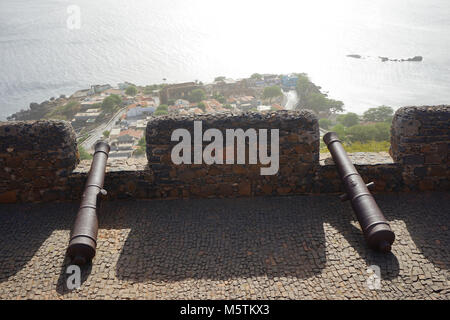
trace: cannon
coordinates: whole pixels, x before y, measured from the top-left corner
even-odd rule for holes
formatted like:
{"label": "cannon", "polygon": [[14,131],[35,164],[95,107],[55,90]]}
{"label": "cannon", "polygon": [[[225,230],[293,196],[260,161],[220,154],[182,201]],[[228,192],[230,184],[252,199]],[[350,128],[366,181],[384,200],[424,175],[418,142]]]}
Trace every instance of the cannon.
{"label": "cannon", "polygon": [[71,235],[67,253],[73,264],[79,265],[83,265],[91,261],[96,252],[96,246],[98,227],[97,210],[98,196],[107,194],[103,187],[105,173],[105,169],[110,147],[106,142],[98,141],[95,146],[95,150],[88,178],[85,186],[80,205]]}
{"label": "cannon", "polygon": [[353,209],[356,215],[366,240],[370,248],[382,252],[390,252],[395,236],[383,214],[374,199],[368,188],[372,187],[375,183],[371,182],[366,185],[349,158],[335,132],[329,132],[324,135],[323,139],[328,148],[337,167],[340,176],[343,182],[346,193],[340,197],[342,201],[350,200]]}

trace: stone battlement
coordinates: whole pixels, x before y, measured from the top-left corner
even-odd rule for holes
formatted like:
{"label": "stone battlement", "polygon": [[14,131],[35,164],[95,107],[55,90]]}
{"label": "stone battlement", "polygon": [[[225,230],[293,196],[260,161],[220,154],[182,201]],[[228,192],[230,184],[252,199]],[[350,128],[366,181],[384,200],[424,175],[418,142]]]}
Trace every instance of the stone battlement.
{"label": "stone battlement", "polygon": [[[146,134],[147,146],[147,160],[132,160],[110,166],[105,177],[105,187],[108,191],[108,199],[212,198],[275,195],[331,193],[342,192],[342,185],[335,166],[329,161],[319,161],[319,128],[317,119],[310,111],[281,111],[267,113],[219,114],[195,116],[158,117],[148,122]],[[0,202],[30,202],[80,200],[87,176],[86,163],[76,169],[79,162],[75,134],[70,124],[63,121],[38,121],[34,122],[0,122]],[[406,107],[398,109],[394,117],[391,132],[391,155],[394,162],[386,161],[375,164],[355,164],[364,181],[375,181],[374,192],[393,192],[431,190],[449,191],[450,106],[434,106],[430,107]],[[202,121],[202,133],[211,128],[218,129],[225,138],[227,129],[268,129],[267,138],[270,145],[270,130],[279,129],[279,171],[273,175],[260,175],[260,168],[267,166],[260,163],[249,164],[249,154],[247,150],[245,164],[207,164],[203,162],[190,164],[174,164],[171,159],[171,151],[178,141],[170,141],[174,129],[185,129],[194,137],[194,121]],[[259,143],[255,147],[256,152],[262,151]],[[201,141],[203,148],[210,143]],[[228,146],[224,143],[224,156]],[[246,141],[247,149],[251,147]]]}

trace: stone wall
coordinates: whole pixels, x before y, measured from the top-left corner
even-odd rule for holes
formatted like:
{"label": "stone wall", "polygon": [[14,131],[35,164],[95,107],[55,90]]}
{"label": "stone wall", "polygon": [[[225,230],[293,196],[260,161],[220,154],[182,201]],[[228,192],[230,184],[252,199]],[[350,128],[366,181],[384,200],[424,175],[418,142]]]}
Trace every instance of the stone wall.
{"label": "stone wall", "polygon": [[[170,117],[158,117],[148,123],[147,132],[147,159],[120,161],[108,161],[105,179],[105,188],[108,192],[107,199],[154,199],[239,197],[273,195],[339,193],[343,191],[342,184],[332,160],[325,157],[319,163],[319,133],[317,121],[314,115],[307,111],[295,112],[283,112],[263,114],[255,113],[228,115],[222,114],[198,116]],[[61,121],[40,121],[36,122],[0,122],[0,202],[71,201],[80,201],[90,166],[90,161],[84,161],[79,164],[74,132],[69,123]],[[375,181],[373,192],[401,192],[419,190],[449,191],[449,185],[449,106],[400,108],[393,119],[391,155],[394,161],[364,161],[368,158],[352,155],[352,160],[365,182]],[[193,125],[194,120],[202,120],[202,132],[210,128],[216,128],[222,132],[226,129],[279,129],[279,172],[274,175],[261,175],[260,168],[268,166],[260,164],[187,164],[175,165],[170,158],[172,148],[179,142],[170,140],[173,130],[185,127],[194,138]]]}
{"label": "stone wall", "polygon": [[402,173],[405,185],[405,189],[416,190],[449,190],[449,185],[450,171],[449,167],[450,161],[449,153],[450,145],[450,106],[441,106],[405,107],[398,109],[394,117],[391,129],[391,154],[395,162],[399,163],[403,169]]}
{"label": "stone wall", "polygon": [[21,202],[60,199],[67,188],[69,176],[79,162],[75,134],[70,123],[63,121],[37,121],[35,122],[0,122],[0,202]]}
{"label": "stone wall", "polygon": [[[137,159],[119,160],[108,162],[106,169],[105,188],[108,192],[107,199],[155,199],[198,198],[207,197],[205,193],[197,192],[191,193],[185,192],[180,196],[178,192],[170,192],[170,183],[163,188],[160,183],[155,182],[155,177],[145,158]],[[388,163],[375,164],[364,159],[360,159],[350,154],[352,160],[365,182],[375,182],[375,187],[371,190],[375,193],[399,192],[404,190],[401,166],[392,162]],[[297,188],[288,194],[310,194],[333,193],[343,193],[343,187],[335,166],[331,163],[319,165],[316,169],[311,183],[306,191],[301,191]],[[79,200],[82,193],[84,184],[90,167],[91,161],[84,159],[69,178],[69,191],[66,200]],[[239,193],[222,194],[218,192],[208,197],[220,198],[225,197],[242,197]]]}
{"label": "stone wall", "polygon": [[[317,118],[311,113],[306,111],[289,112],[285,111],[263,114],[254,112],[233,115],[225,114],[220,114],[196,116],[158,117],[148,122],[146,135],[147,147],[147,156],[150,168],[153,173],[155,182],[159,187],[157,191],[164,197],[168,196],[175,197],[223,197],[288,194],[293,193],[306,193],[312,191],[315,172],[318,168],[319,154],[319,134]],[[239,129],[245,130],[252,128],[256,130],[263,129],[279,129],[279,172],[274,175],[261,175],[261,167],[268,167],[260,164],[249,164],[247,153],[246,164],[190,164],[183,164],[177,165],[172,162],[171,151],[178,141],[171,141],[172,132],[176,129],[183,128],[190,132],[192,146],[194,139],[194,120],[201,121],[203,132],[211,128],[217,129],[222,132],[224,140],[223,155],[230,146],[226,146],[226,129]],[[271,130],[267,130],[267,141],[270,145]],[[247,140],[246,148],[248,152],[249,145]],[[209,145],[205,141],[202,146]]]}

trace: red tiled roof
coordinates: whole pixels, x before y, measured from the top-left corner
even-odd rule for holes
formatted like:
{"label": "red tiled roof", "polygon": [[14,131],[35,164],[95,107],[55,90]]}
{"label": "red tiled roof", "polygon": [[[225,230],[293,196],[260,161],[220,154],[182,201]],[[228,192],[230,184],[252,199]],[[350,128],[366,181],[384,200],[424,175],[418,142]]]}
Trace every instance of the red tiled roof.
{"label": "red tiled roof", "polygon": [[128,130],[121,131],[119,135],[120,136],[128,135],[136,138],[139,139],[143,136],[143,131],[141,130],[128,129]]}
{"label": "red tiled roof", "polygon": [[284,110],[284,109],[281,105],[277,104],[272,104],[272,108],[276,109],[277,110]]}
{"label": "red tiled roof", "polygon": [[199,108],[194,108],[193,111],[195,114],[203,114],[203,110]]}

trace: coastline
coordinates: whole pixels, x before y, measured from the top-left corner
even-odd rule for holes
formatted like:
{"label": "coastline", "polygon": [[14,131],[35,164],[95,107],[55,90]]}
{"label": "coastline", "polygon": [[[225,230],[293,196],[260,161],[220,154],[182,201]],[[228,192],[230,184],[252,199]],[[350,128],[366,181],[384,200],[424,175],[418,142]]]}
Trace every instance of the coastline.
{"label": "coastline", "polygon": [[[82,97],[77,94],[88,91],[92,89],[81,88],[81,87],[68,95],[62,94],[57,97],[53,96],[40,102],[30,102],[27,109],[22,109],[6,116],[5,119],[0,121],[12,121],[14,120],[19,121],[36,120],[45,119],[46,117],[53,109],[58,107],[73,100],[81,100]],[[141,90],[147,87],[155,86],[174,85],[178,85],[187,82],[164,83],[156,84],[138,85],[125,81],[113,87],[108,84],[96,85],[91,85],[91,88],[94,86],[108,86],[112,89],[120,90],[120,86],[126,84],[131,84]],[[297,99],[297,95],[290,95],[285,97],[290,109],[295,109],[295,102]],[[247,78],[240,78],[235,80],[230,78],[226,79],[230,81],[241,81]],[[205,85],[213,85],[214,81],[209,83],[205,83]],[[203,81],[194,80],[202,85]],[[262,89],[265,86],[259,83],[259,85]]]}

